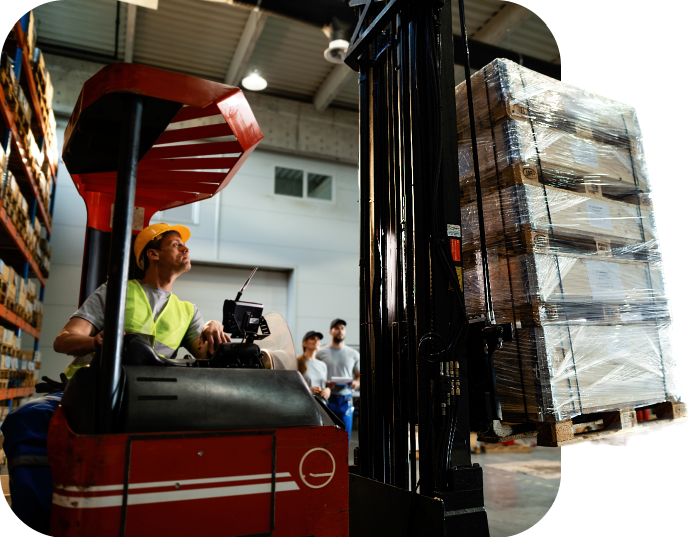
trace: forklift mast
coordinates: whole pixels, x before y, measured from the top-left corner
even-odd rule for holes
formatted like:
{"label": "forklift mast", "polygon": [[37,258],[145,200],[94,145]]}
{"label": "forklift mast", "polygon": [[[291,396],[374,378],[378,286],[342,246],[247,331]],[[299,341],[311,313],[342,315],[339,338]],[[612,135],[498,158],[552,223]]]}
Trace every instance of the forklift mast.
{"label": "forklift mast", "polygon": [[[482,469],[471,461],[469,432],[499,415],[492,364],[493,353],[511,332],[511,327],[494,325],[491,305],[487,318],[468,319],[464,303],[461,255],[461,224],[451,3],[446,1],[392,0],[381,2],[350,0],[359,18],[344,61],[359,73],[360,109],[360,301],[362,390],[360,396],[359,446],[355,452],[355,466],[350,469],[350,530],[352,535],[489,535],[484,503]],[[460,4],[463,40],[466,45],[462,1]],[[486,266],[486,304],[490,304]]]}

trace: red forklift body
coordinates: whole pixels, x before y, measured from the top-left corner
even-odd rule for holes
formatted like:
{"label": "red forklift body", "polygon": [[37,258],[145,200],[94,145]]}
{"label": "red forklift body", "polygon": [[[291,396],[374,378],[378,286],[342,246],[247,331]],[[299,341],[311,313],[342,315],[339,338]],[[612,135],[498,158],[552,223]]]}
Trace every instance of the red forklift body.
{"label": "red forklift body", "polygon": [[[253,535],[341,537],[348,534],[348,435],[312,395],[298,372],[119,365],[114,427],[100,435],[94,402],[104,395],[96,382],[110,360],[103,356],[95,367],[81,368],[71,380],[49,426],[48,451],[54,487],[50,530],[52,536],[234,536]],[[89,213],[80,301],[106,280],[106,246],[120,228],[116,216],[126,205],[119,201],[117,179],[123,157],[119,145],[129,101],[142,103],[139,132],[129,157],[137,172],[133,234],[148,225],[154,212],[210,198],[225,187],[263,137],[243,93],[237,88],[138,65],[116,64],[106,67],[86,82],[66,131],[63,158]],[[159,385],[172,392],[153,396]],[[115,358],[117,365],[125,358],[118,351]]]}
{"label": "red forklift body", "polygon": [[146,434],[78,435],[71,431],[60,407],[51,420],[49,453],[54,483],[51,536],[137,536],[152,537],[156,535],[227,537],[249,535],[300,536],[342,536],[348,534],[348,497],[347,434],[337,428],[328,426],[300,428]]}

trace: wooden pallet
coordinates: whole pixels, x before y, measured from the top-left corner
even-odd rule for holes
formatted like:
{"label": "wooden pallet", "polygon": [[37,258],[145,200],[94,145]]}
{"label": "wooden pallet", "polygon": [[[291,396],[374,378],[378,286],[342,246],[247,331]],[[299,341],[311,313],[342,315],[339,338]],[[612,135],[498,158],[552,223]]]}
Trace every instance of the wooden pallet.
{"label": "wooden pallet", "polygon": [[[538,446],[557,447],[606,438],[622,434],[652,430],[668,423],[686,419],[688,415],[686,403],[665,401],[666,402],[649,405],[643,407],[584,415],[572,419],[559,422],[547,422],[535,424],[523,424],[511,426],[502,426],[494,427],[492,431],[484,435],[478,434],[478,441],[486,443],[499,443],[506,441],[530,437],[535,432]],[[636,410],[650,410],[651,419],[646,421],[638,422]],[[499,434],[495,437],[492,432],[497,430]]]}

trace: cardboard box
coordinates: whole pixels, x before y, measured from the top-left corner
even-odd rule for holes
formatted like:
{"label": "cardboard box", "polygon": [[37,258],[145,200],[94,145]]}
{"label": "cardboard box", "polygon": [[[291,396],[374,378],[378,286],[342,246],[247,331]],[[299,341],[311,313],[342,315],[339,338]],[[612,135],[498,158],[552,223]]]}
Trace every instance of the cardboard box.
{"label": "cardboard box", "polygon": [[7,283],[9,282],[10,274],[10,267],[1,260],[0,261],[0,281]]}
{"label": "cardboard box", "polygon": [[8,329],[4,329],[3,334],[3,344],[10,347],[14,348],[15,346],[15,340],[16,336],[13,330]]}
{"label": "cardboard box", "polygon": [[23,90],[20,85],[16,85],[16,95],[20,111],[20,113],[24,114],[24,119],[31,125],[32,111],[31,106]]}

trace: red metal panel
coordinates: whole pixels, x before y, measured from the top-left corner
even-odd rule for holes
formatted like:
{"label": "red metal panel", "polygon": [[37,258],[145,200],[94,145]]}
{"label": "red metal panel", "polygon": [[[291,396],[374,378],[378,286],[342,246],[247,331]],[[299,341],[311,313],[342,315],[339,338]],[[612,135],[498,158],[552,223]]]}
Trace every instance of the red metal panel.
{"label": "red metal panel", "polygon": [[[175,171],[161,170],[146,170],[138,172],[138,184],[141,185],[141,180],[158,180],[165,184],[175,181],[182,181],[208,183],[214,183],[218,184],[226,177],[226,173],[222,172]],[[80,174],[80,181],[85,184],[111,184],[109,183],[96,183],[96,181],[111,181],[113,184],[116,180],[116,172],[106,172],[102,173]]]}
{"label": "red metal panel", "polygon": [[217,106],[213,103],[203,108],[198,108],[194,106],[184,106],[173,119],[171,123],[175,123],[217,115],[220,113]]}
{"label": "red metal panel", "polygon": [[[203,183],[195,181],[169,181],[147,180],[139,180],[137,188],[139,192],[143,189],[161,189],[167,191],[201,193],[215,194],[219,187],[219,183]],[[104,186],[115,188],[114,181],[107,179],[91,179],[84,182],[86,187],[97,188]]]}
{"label": "red metal panel", "polygon": [[[126,512],[126,535],[137,537],[152,537],[156,535],[201,535],[227,537],[268,533],[272,529],[271,512],[272,504],[271,483],[275,438],[273,434],[244,436],[223,436],[219,438],[182,438],[132,442],[129,470],[129,500]],[[215,525],[209,521],[219,521]]]}
{"label": "red metal panel", "polygon": [[224,142],[217,142],[193,144],[162,147],[154,147],[144,156],[142,160],[161,159],[168,158],[187,157],[203,155],[228,154],[234,154],[244,152],[239,141],[226,141]]}
{"label": "red metal panel", "polygon": [[181,158],[157,159],[142,161],[138,164],[139,178],[142,170],[149,170],[153,169],[166,170],[192,170],[223,169],[230,170],[237,162],[240,157],[215,157],[213,158]]}
{"label": "red metal panel", "polygon": [[[136,196],[144,196],[154,198],[158,198],[162,200],[166,200],[187,202],[193,197],[194,193],[190,192],[172,191],[168,191],[164,189],[144,189],[137,187]],[[84,185],[83,188],[85,192],[90,192],[112,194],[112,205],[116,188],[115,186],[105,185]],[[208,193],[206,197],[212,197]],[[146,224],[144,221],[144,227]]]}
{"label": "red metal panel", "polygon": [[51,534],[56,537],[115,537],[120,534],[124,484],[128,484],[125,507],[125,535],[166,535],[173,537],[200,535],[219,537],[268,531],[271,508],[272,438],[276,438],[276,458],[273,536],[284,537],[314,535],[318,537],[347,537],[348,531],[347,433],[334,427],[304,427],[273,430],[196,433],[173,433],[167,436],[150,434],[91,436],[77,435],[70,430],[59,406],[50,424],[48,450],[54,485]]}
{"label": "red metal panel", "polygon": [[220,123],[218,124],[209,125],[169,130],[165,131],[155,143],[154,145],[159,145],[187,141],[228,136],[233,134],[228,123]]}
{"label": "red metal panel", "polygon": [[[261,140],[263,135],[241,90],[237,88],[180,74],[135,64],[113,64],[104,68],[85,83],[65,133],[64,149],[72,136],[82,112],[102,96],[116,92],[138,94],[184,104],[170,124],[221,114],[227,124],[166,131],[157,143],[168,143],[227,135],[233,135],[238,141],[192,144],[152,148],[139,163],[139,179],[174,180],[172,174],[146,175],[145,170],[181,170],[223,169],[228,171],[218,175],[216,193],[225,187]],[[88,177],[77,174],[72,177],[78,190],[85,200],[88,211],[88,226],[105,231],[111,231],[110,218],[114,189],[107,185],[81,184]],[[137,206],[145,207],[146,216],[144,225],[148,225],[151,217],[156,211],[179,206],[211,197],[210,188],[206,187],[207,192],[192,193],[188,192],[177,193],[165,188],[153,189],[149,183],[147,188],[137,188]],[[192,157],[233,154],[237,157],[204,159],[196,163]],[[202,181],[202,176],[186,177],[186,181]],[[188,182],[182,188],[191,188]]]}
{"label": "red metal panel", "polygon": [[262,140],[263,136],[255,118],[242,92],[237,92],[218,102],[218,106],[222,114],[226,121],[230,126],[237,139],[246,152],[251,151]]}

